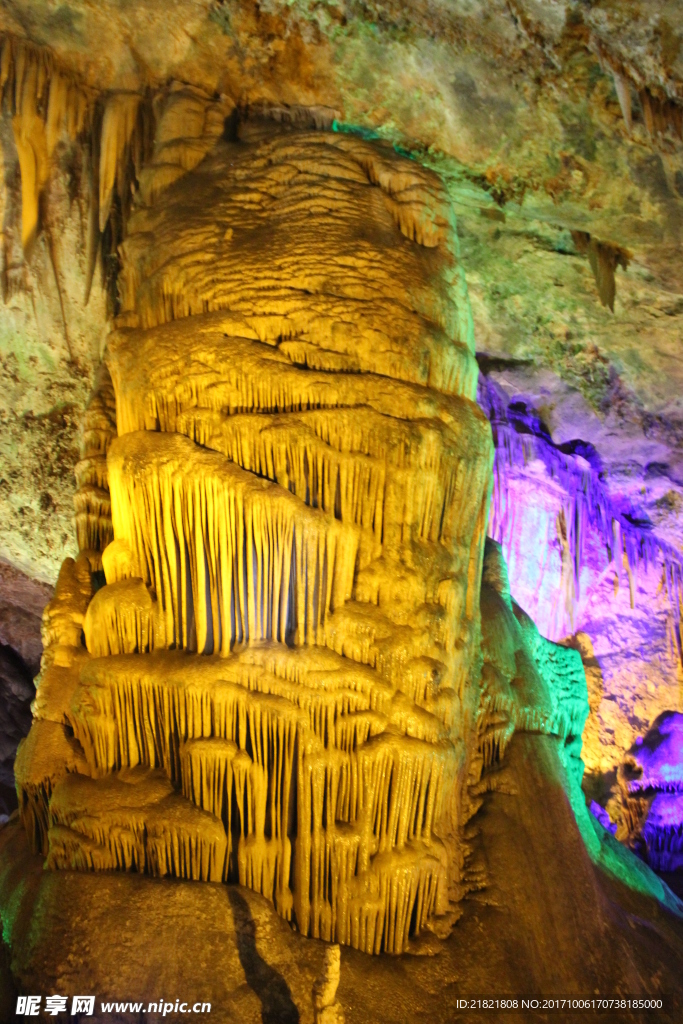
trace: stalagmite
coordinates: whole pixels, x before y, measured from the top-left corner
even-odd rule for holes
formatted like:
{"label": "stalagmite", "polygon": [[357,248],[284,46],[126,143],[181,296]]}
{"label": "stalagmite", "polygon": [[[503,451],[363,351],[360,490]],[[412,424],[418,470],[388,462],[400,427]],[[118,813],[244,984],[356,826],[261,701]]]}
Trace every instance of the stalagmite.
{"label": "stalagmite", "polygon": [[313,988],[313,998],[314,1020],[315,1024],[344,1024],[345,1017],[342,1007],[335,997],[340,978],[340,963],[341,953],[339,945],[331,945],[325,951],[325,957],[322,971]]}
{"label": "stalagmite", "polygon": [[139,577],[139,571],[134,561],[132,553],[126,541],[120,538],[110,542],[102,552],[102,566],[107,584],[112,584],[133,577]]}
{"label": "stalagmite", "polygon": [[81,427],[81,457],[75,468],[75,472],[78,489],[74,497],[77,535],[80,550],[87,553],[95,568],[99,568],[100,554],[112,539],[111,509],[106,458],[109,446],[116,433],[115,399],[111,380],[106,365],[102,364],[98,369],[93,390],[87,404]]}
{"label": "stalagmite", "polygon": [[96,657],[120,653],[147,652],[159,645],[159,632],[163,630],[163,624],[159,622],[155,599],[141,579],[132,578],[109,584],[98,591],[88,607],[83,626],[86,646],[90,654]]}
{"label": "stalagmite", "polygon": [[[121,249],[120,312],[86,415],[76,503],[81,560],[64,568],[66,619],[48,613],[50,638],[72,644],[69,655],[54,655],[37,708],[80,755],[46,777],[35,749],[40,719],[25,746],[19,783],[25,816],[52,868],[121,869],[243,884],[265,895],[304,934],[374,952],[401,952],[434,915],[446,915],[464,891],[462,829],[477,801],[476,790],[517,728],[548,732],[573,742],[585,713],[570,651],[564,661],[495,587],[483,590],[484,670],[480,680],[480,590],[492,462],[491,430],[475,404],[476,368],[449,201],[439,179],[408,159],[350,136],[300,127],[303,114],[244,118],[231,142],[221,137],[227,107],[187,87],[173,86],[158,107],[157,133]],[[104,217],[133,136],[138,99],[113,95],[105,113],[100,166],[100,215]],[[317,1020],[340,1021],[333,954],[315,998]]]}
{"label": "stalagmite", "polygon": [[15,774],[19,803],[19,809],[23,823],[34,849],[46,855],[48,847],[48,834],[50,817],[49,802],[56,785],[66,773],[78,773],[87,776],[89,768],[78,745],[72,742],[64,726],[49,720],[35,719],[29,734],[19,745],[15,762]]}
{"label": "stalagmite", "polygon": [[65,773],[78,772],[87,775],[90,771],[79,744],[75,741],[69,728],[67,714],[71,699],[78,686],[80,668],[88,656],[81,643],[84,620],[92,593],[90,563],[85,555],[80,555],[76,561],[68,557],[62,565],[53,597],[44,609],[42,623],[43,652],[40,673],[36,680],[37,694],[33,704],[34,722],[28,735],[18,746],[15,764],[15,775],[21,818],[35,848],[45,854],[47,847],[50,797],[55,786]]}
{"label": "stalagmite", "polygon": [[48,649],[57,644],[73,647],[80,645],[84,616],[92,594],[92,586],[89,562],[82,554],[76,561],[68,557],[62,564],[53,597],[44,609],[42,623],[42,639],[44,648]]}

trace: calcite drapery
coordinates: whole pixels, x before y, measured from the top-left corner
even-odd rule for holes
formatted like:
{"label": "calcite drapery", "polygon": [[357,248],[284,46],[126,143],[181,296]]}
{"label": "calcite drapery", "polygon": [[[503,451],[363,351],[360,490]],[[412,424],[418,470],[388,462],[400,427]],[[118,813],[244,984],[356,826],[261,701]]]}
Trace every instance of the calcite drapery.
{"label": "calcite drapery", "polygon": [[[61,728],[70,752],[59,778],[43,785],[28,743],[17,765],[23,813],[52,867],[131,868],[195,878],[237,880],[265,894],[302,932],[373,951],[400,951],[431,914],[445,912],[460,880],[459,832],[478,709],[479,592],[491,470],[491,431],[474,403],[476,367],[449,203],[437,178],[390,150],[351,137],[253,117],[242,123],[237,141],[222,141],[186,176],[147,185],[122,247],[121,314],[108,345],[107,364],[116,400],[117,439],[110,441],[106,371],[88,412],[94,450],[79,464],[80,564],[107,578],[76,618],[84,631],[50,648],[43,677],[36,706],[51,709],[33,728]],[[170,129],[162,117],[157,137],[167,146]]]}

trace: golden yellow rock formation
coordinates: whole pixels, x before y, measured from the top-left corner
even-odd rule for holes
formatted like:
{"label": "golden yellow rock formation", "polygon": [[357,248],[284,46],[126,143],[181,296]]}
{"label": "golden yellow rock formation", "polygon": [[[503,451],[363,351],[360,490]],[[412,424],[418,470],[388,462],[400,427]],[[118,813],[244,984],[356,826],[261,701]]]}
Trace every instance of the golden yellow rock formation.
{"label": "golden yellow rock formation", "polygon": [[326,948],[322,974],[316,980],[313,987],[313,998],[314,1020],[315,1024],[344,1024],[345,1016],[340,1003],[335,1000],[336,993],[340,978],[340,949],[338,945],[333,945]]}
{"label": "golden yellow rock formation", "polygon": [[[59,583],[55,600],[73,609],[62,680],[46,654],[32,734],[45,726],[47,709],[73,755],[48,772],[28,739],[17,762],[24,818],[52,868],[124,868],[197,879],[236,880],[264,894],[304,933],[371,951],[400,951],[433,914],[446,914],[461,886],[461,831],[469,806],[464,787],[495,752],[480,753],[479,594],[493,454],[488,425],[474,403],[476,372],[451,208],[438,178],[387,148],[254,115],[217,143],[215,105],[185,88],[171,89],[161,114],[152,159],[121,249],[121,312],[86,415],[76,508],[81,556],[74,569],[87,566],[87,599]],[[135,115],[133,99],[117,97],[104,114],[99,212],[104,215]]]}
{"label": "golden yellow rock formation", "polygon": [[107,454],[110,443],[116,435],[116,420],[114,392],[107,368],[103,363],[98,371],[93,392],[86,408],[81,428],[82,439],[80,460],[75,467],[75,472],[78,489],[74,500],[76,516],[77,537],[80,551],[87,552],[94,567],[99,567],[100,553],[112,541],[111,511],[107,467]]}
{"label": "golden yellow rock formation", "polygon": [[81,133],[89,120],[91,97],[65,73],[58,68],[50,51],[33,45],[27,41],[4,36],[0,57],[0,95],[7,100],[12,114],[13,133],[20,165],[22,196],[22,241],[25,249],[29,247],[38,229],[40,195],[48,179],[51,158],[60,135],[64,130],[72,140]]}

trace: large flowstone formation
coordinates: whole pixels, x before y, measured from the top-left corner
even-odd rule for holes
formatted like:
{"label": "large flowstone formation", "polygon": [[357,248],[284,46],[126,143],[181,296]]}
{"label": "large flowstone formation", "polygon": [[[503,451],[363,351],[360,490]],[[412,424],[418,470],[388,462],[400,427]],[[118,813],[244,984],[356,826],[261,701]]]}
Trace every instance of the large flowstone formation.
{"label": "large flowstone formation", "polygon": [[480,593],[492,463],[491,430],[474,401],[477,373],[451,209],[438,177],[388,149],[345,135],[254,116],[229,130],[207,155],[184,135],[204,131],[198,96],[172,89],[121,251],[120,312],[85,420],[76,505],[81,556],[65,562],[44,620],[44,654],[32,729],[16,760],[17,785],[24,824],[49,868],[129,869],[184,878],[238,882],[264,894],[303,933],[370,951],[401,951],[432,915],[449,915],[465,889],[463,827],[482,801],[481,773],[500,758],[515,728],[579,737],[586,713],[573,652],[558,652],[559,683],[551,696],[533,663],[541,639],[529,623],[523,640],[503,581],[492,587],[482,661]]}

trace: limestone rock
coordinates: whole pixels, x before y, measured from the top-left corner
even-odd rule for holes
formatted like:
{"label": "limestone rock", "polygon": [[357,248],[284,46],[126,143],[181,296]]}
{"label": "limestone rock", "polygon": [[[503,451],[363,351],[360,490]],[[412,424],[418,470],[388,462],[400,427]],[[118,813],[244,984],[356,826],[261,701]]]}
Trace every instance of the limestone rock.
{"label": "limestone rock", "polygon": [[[237,880],[262,893],[303,933],[372,951],[401,951],[434,913],[445,914],[458,879],[461,787],[468,755],[466,679],[476,662],[478,599],[491,452],[488,427],[473,401],[476,375],[465,307],[453,287],[460,271],[449,201],[437,178],[389,149],[257,114],[240,122],[236,140],[217,142],[210,154],[167,187],[140,197],[122,248],[122,314],[86,413],[75,503],[81,556],[65,563],[44,623],[46,649],[34,727],[18,764],[24,821],[52,868],[130,868],[191,878]],[[36,737],[64,720],[74,739],[49,771],[35,752]],[[110,159],[116,164],[132,136],[127,113],[114,133],[114,108]],[[195,101],[175,94],[169,110],[192,122]],[[180,128],[161,118],[157,147],[164,148]],[[90,596],[101,563],[108,583]]]}
{"label": "limestone rock", "polygon": [[345,1017],[342,1007],[335,997],[340,978],[341,962],[341,952],[338,944],[326,947],[322,973],[316,980],[313,987],[313,1003],[315,1024],[344,1024]]}
{"label": "limestone rock", "polygon": [[683,766],[681,754],[683,739],[683,715],[669,711],[660,715],[645,735],[636,740],[619,771],[619,781],[623,820],[621,827],[623,837],[634,847],[640,850],[648,863],[660,872],[675,872],[683,869]]}

